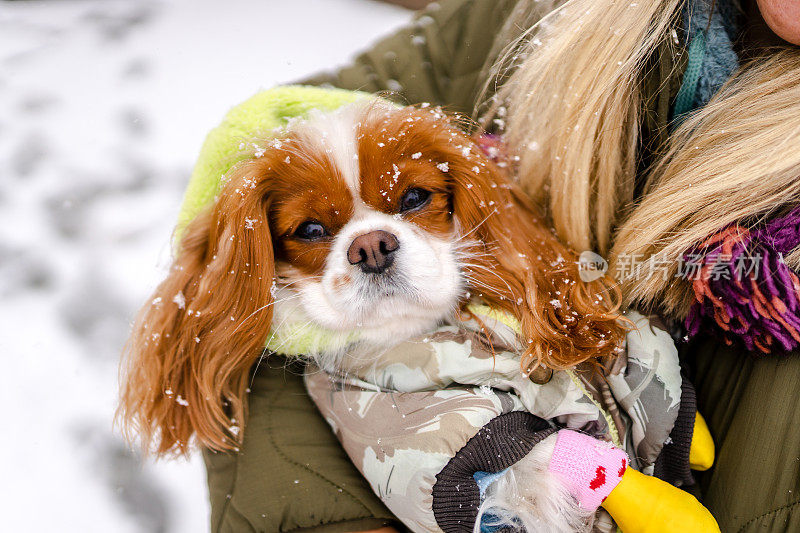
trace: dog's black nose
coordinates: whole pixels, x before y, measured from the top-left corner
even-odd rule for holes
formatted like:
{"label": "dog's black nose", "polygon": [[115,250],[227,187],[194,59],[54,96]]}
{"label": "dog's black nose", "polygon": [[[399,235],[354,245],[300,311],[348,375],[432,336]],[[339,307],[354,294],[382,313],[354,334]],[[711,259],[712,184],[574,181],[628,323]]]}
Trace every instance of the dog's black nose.
{"label": "dog's black nose", "polygon": [[356,237],[352,242],[348,250],[347,256],[351,265],[359,265],[362,271],[366,273],[380,273],[386,270],[392,263],[394,259],[394,253],[399,247],[399,241],[395,235],[386,231],[381,230],[377,230]]}

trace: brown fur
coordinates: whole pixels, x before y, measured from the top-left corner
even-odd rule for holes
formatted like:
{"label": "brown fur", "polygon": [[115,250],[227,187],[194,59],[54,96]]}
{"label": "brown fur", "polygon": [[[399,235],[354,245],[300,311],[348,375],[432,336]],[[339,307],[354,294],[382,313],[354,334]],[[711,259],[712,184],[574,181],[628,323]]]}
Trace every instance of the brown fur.
{"label": "brown fur", "polygon": [[[611,356],[622,343],[625,328],[617,312],[620,295],[616,283],[607,276],[590,283],[580,281],[576,254],[562,243],[544,223],[539,211],[499,166],[490,160],[465,134],[450,123],[436,110],[406,108],[363,126],[364,132],[359,149],[362,173],[362,197],[374,208],[392,213],[403,191],[412,186],[434,191],[434,197],[428,208],[413,215],[410,220],[434,233],[448,233],[454,220],[475,244],[468,252],[472,257],[465,270],[472,287],[489,306],[512,313],[519,319],[529,346],[521,361],[524,372],[529,372],[539,364],[554,369],[570,368],[583,361]],[[398,182],[392,189],[393,164],[401,171]],[[447,162],[448,170],[444,173],[435,165]],[[418,159],[410,159],[416,151],[422,154]]]}
{"label": "brown fur", "polygon": [[[272,322],[271,290],[277,267],[305,276],[321,274],[331,241],[299,242],[291,233],[304,219],[320,220],[333,234],[352,217],[353,203],[345,184],[326,156],[304,153],[301,141],[290,136],[281,145],[243,163],[231,171],[214,207],[189,224],[169,274],[137,318],[128,344],[119,413],[127,429],[139,433],[144,444],[158,453],[185,453],[193,433],[201,445],[216,450],[234,450],[241,441],[246,412],[246,389],[251,369],[261,355]],[[438,111],[408,108],[381,114],[367,113],[360,127],[359,157],[362,201],[373,208],[391,214],[397,213],[400,197],[410,187],[422,187],[433,192],[429,205],[404,215],[422,229],[441,236],[460,229],[467,259],[464,269],[472,289],[489,305],[518,316],[528,347],[520,363],[526,374],[539,364],[558,370],[584,361],[612,356],[621,344],[625,329],[617,313],[618,289],[608,277],[588,284],[579,281],[576,258],[542,222],[534,206],[494,163]],[[185,299],[185,307],[172,301],[179,292]]]}
{"label": "brown fur", "polygon": [[[321,179],[331,190],[330,168],[318,167],[311,162],[284,163],[284,152],[272,151],[260,158],[241,163],[230,173],[213,208],[198,217],[187,227],[169,274],[139,313],[126,348],[119,415],[128,433],[138,432],[145,447],[155,442],[154,453],[163,454],[170,452],[185,453],[193,433],[202,445],[215,450],[232,450],[239,444],[246,413],[245,395],[250,369],[261,354],[272,321],[272,288],[275,272],[273,243],[304,272],[320,270],[327,250],[293,250],[286,237],[304,218],[304,209],[315,208],[313,202],[298,207],[295,198],[309,198],[308,191],[319,190]],[[314,214],[335,223],[337,216],[318,206]],[[339,209],[349,217],[353,205],[338,195]],[[185,300],[183,307],[172,301],[179,292]]]}

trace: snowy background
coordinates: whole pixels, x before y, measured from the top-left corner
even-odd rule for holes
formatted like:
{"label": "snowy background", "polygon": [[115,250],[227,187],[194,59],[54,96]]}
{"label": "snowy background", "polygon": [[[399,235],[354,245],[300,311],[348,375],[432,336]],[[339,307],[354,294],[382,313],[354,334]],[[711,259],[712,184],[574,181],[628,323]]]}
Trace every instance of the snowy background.
{"label": "snowy background", "polygon": [[134,312],[160,280],[169,261],[169,241],[183,189],[204,136],[231,106],[259,90],[341,64],[356,51],[410,18],[409,11],[370,0],[199,0],[79,0],[0,2],[0,358],[0,414],[4,421],[0,441],[0,513],[3,531],[201,532],[208,529],[208,507],[204,471],[198,455],[187,461],[141,462],[111,428],[117,390],[117,362]]}

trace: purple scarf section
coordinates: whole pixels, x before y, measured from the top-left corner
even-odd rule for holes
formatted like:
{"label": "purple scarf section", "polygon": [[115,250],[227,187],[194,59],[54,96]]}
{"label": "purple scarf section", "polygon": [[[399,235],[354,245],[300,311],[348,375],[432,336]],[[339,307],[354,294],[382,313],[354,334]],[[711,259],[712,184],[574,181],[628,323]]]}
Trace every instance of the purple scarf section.
{"label": "purple scarf section", "polygon": [[689,277],[693,287],[695,299],[685,323],[690,337],[703,330],[710,331],[718,335],[729,345],[739,340],[750,351],[766,353],[777,351],[790,351],[800,346],[800,283],[797,276],[785,263],[784,256],[800,245],[800,205],[784,216],[776,218],[759,227],[750,229],[734,224],[713,235],[683,256],[686,265],[694,266],[694,276]]}

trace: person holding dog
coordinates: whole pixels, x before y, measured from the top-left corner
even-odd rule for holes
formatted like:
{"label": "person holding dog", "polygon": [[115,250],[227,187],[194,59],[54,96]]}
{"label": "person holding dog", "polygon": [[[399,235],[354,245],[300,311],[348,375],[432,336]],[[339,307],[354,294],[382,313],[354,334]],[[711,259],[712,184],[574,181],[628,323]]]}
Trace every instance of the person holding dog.
{"label": "person holding dog", "polygon": [[[629,305],[662,314],[682,339],[682,356],[719,451],[715,468],[698,476],[700,495],[724,531],[791,531],[800,529],[800,468],[800,421],[793,404],[800,381],[799,285],[794,271],[800,264],[800,215],[795,210],[800,200],[800,0],[570,0],[562,3],[530,0],[445,0],[419,13],[413,23],[374,45],[343,69],[304,82],[372,92],[392,91],[403,103],[431,102],[474,117],[503,136],[509,153],[515,155],[518,179],[528,194],[544,207],[559,237],[577,251],[591,251],[608,260]],[[213,531],[264,530],[263,515],[284,517],[275,530],[355,531],[398,524],[356,472],[304,391],[300,367],[289,373],[274,360],[260,367],[251,386],[248,433],[238,454],[203,452],[208,467]],[[749,268],[744,278],[737,268],[743,256],[764,269]],[[701,275],[686,275],[686,264],[696,265]]]}

